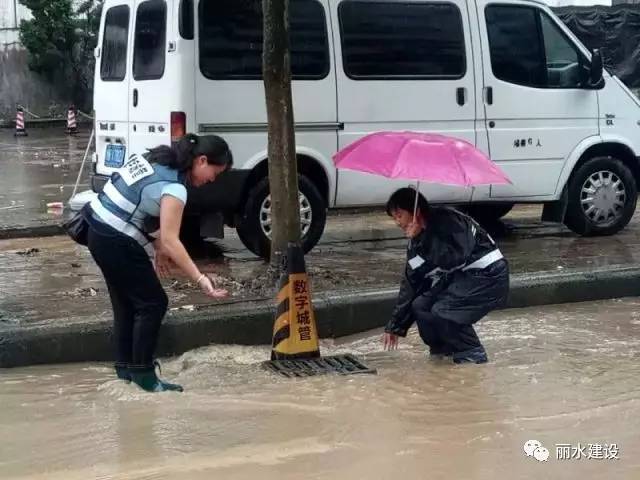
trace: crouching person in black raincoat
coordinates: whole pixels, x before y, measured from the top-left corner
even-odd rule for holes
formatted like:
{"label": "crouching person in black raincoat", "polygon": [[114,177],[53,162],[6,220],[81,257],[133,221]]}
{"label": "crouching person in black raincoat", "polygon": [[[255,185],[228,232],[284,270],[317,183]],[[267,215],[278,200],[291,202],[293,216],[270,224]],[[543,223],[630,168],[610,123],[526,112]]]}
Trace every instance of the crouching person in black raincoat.
{"label": "crouching person in black raincoat", "polygon": [[[508,264],[493,240],[474,220],[453,209],[442,207],[431,207],[423,196],[410,188],[404,188],[394,192],[387,205],[387,212],[405,232],[409,240],[406,269],[401,285],[398,300],[391,319],[385,328],[384,347],[388,350],[397,348],[398,338],[405,337],[409,328],[416,322],[421,338],[430,348],[431,355],[453,356],[454,363],[487,363],[487,354],[472,325],[491,311],[505,304],[509,288],[509,275]],[[415,219],[413,213],[417,193],[418,207]]]}

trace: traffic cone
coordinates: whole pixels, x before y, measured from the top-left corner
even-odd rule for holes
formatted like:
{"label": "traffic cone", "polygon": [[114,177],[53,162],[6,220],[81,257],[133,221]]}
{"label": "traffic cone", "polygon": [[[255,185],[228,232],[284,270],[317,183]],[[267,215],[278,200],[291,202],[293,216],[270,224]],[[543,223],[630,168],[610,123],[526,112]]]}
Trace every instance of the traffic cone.
{"label": "traffic cone", "polygon": [[72,104],[68,109],[67,122],[67,134],[71,135],[79,133],[78,132],[76,114],[75,108]]}
{"label": "traffic cone", "polygon": [[274,324],[271,360],[275,360],[316,358],[320,357],[319,343],[311,295],[309,279],[305,269],[304,253],[300,245],[289,244],[286,260],[287,268],[280,281],[280,289],[276,299],[276,319]]}
{"label": "traffic cone", "polygon": [[23,136],[28,136],[27,132],[25,128],[24,112],[22,107],[17,107],[16,120],[16,124],[14,136],[16,137]]}
{"label": "traffic cone", "polygon": [[263,363],[265,368],[288,378],[313,376],[321,374],[336,373],[344,375],[357,374],[375,374],[377,369],[368,367],[353,355],[347,354],[321,357],[315,318],[311,296],[311,288],[304,261],[304,252],[299,244],[289,244],[286,259],[286,270],[280,281],[280,288],[276,298],[276,317],[274,325],[271,360]]}

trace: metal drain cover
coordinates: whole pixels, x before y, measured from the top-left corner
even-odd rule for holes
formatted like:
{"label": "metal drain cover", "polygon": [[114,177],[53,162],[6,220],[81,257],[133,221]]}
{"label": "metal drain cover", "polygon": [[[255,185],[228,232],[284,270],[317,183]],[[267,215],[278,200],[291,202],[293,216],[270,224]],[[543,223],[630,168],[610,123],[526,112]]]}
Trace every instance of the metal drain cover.
{"label": "metal drain cover", "polygon": [[262,365],[267,369],[289,378],[296,377],[305,377],[333,373],[337,373],[342,375],[361,374],[377,374],[376,369],[369,368],[352,355],[347,354],[343,355],[307,359],[273,360],[265,362]]}

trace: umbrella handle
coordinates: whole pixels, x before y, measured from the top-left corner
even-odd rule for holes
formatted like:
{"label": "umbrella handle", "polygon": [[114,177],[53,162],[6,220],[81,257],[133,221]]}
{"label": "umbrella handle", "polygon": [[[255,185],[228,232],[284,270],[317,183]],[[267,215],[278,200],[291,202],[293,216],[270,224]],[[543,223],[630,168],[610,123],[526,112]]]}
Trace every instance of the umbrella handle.
{"label": "umbrella handle", "polygon": [[415,202],[414,204],[413,219],[413,223],[415,223],[416,219],[417,208],[418,204],[418,200],[420,192],[419,191],[420,182],[418,180],[416,188]]}

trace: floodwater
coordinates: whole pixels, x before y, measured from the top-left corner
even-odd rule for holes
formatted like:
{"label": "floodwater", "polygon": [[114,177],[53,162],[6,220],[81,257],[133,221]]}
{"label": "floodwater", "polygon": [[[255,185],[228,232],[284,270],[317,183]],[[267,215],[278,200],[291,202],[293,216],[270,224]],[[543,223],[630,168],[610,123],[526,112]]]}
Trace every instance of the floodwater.
{"label": "floodwater", "polygon": [[[496,312],[477,326],[492,362],[481,366],[455,366],[445,361],[428,359],[414,332],[395,353],[380,352],[380,331],[322,344],[324,354],[352,352],[379,371],[377,375],[316,377],[309,379],[283,379],[263,370],[259,363],[270,355],[267,347],[211,346],[164,361],[164,377],[184,384],[185,394],[146,394],[114,378],[107,364],[82,364],[0,370],[0,479],[86,480],[91,479],[488,479],[640,479],[640,354],[640,298]],[[551,454],[545,463],[524,454],[523,446],[528,440],[538,440]],[[582,458],[559,460],[557,444],[571,444],[571,454]]]}

